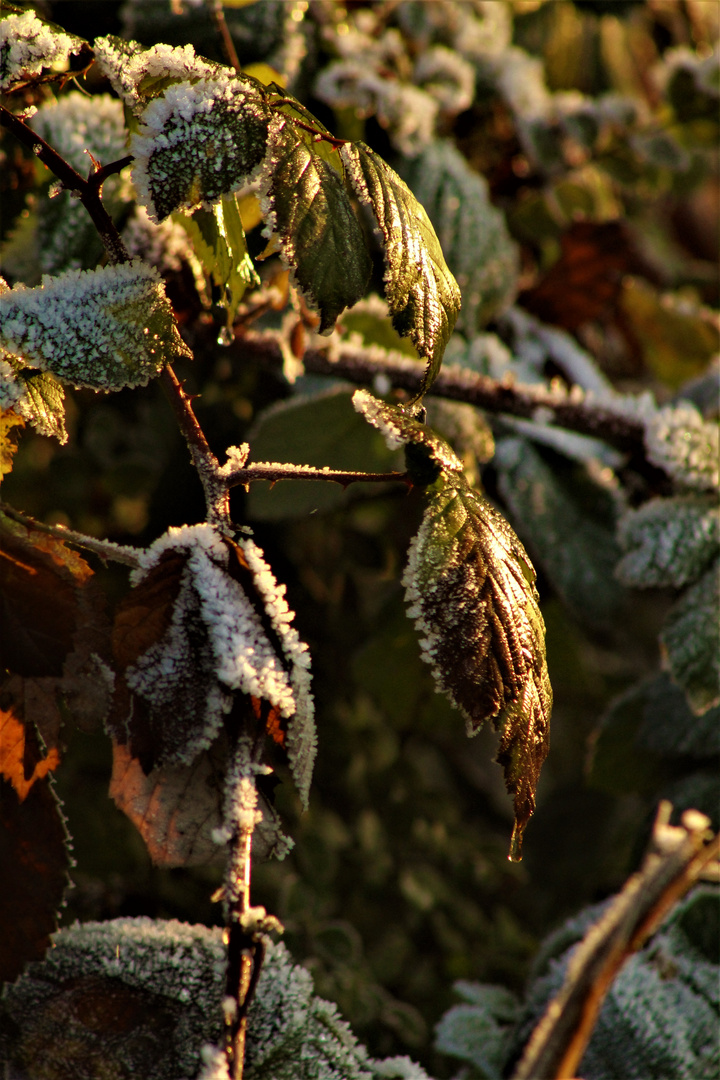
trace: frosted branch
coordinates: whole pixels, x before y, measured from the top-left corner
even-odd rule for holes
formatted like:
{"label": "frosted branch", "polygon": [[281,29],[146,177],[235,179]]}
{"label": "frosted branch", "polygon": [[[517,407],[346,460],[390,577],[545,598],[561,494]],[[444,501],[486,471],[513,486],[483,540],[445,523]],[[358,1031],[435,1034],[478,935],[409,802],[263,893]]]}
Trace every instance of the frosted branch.
{"label": "frosted branch", "polygon": [[571,959],[562,989],[550,1004],[531,1036],[519,1065],[513,1075],[513,1080],[529,1080],[537,1076],[561,1080],[575,1076],[607,992],[624,962],[645,944],[674,906],[709,869],[716,867],[720,849],[720,838],[709,833],[709,819],[695,810],[685,811],[677,828],[669,824],[672,807],[667,801],[659,806],[648,852],[640,870],[631,876],[604,915],[588,932]]}

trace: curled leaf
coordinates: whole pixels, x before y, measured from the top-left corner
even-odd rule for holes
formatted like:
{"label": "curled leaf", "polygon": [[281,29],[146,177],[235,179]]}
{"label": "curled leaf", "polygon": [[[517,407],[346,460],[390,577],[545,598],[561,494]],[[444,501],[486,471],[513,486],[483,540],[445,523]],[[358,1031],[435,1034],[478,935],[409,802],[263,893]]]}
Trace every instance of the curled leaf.
{"label": "curled leaf", "polygon": [[39,18],[33,10],[24,10],[7,3],[2,5],[7,10],[0,15],[0,90],[6,92],[14,86],[42,73],[43,69],[54,68],[61,70],[66,66],[70,56],[79,53],[87,44],[84,40],[59,28]]}
{"label": "curled leaf", "polygon": [[361,202],[370,208],[382,235],[385,261],[385,293],[395,327],[401,335],[410,337],[419,354],[427,360],[428,364],[419,397],[428,390],[439,370],[445,347],[452,333],[460,308],[461,298],[458,286],[446,264],[440,245],[428,215],[404,182],[376,153],[362,142],[344,145],[340,151],[349,184]]}

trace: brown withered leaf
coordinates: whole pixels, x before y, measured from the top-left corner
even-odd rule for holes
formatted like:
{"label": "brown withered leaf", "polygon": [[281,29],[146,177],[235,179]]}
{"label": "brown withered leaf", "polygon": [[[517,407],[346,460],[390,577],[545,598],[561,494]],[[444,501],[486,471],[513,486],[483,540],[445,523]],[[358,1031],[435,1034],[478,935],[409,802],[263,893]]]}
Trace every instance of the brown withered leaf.
{"label": "brown withered leaf", "polygon": [[544,321],[572,331],[589,322],[615,320],[625,277],[629,274],[641,274],[655,278],[655,273],[642,258],[634,245],[627,226],[621,221],[598,223],[580,221],[571,225],[561,238],[561,256],[542,277],[536,285],[520,294],[518,301],[524,308]]}
{"label": "brown withered leaf", "polygon": [[49,945],[50,935],[57,927],[57,915],[68,880],[69,865],[68,838],[58,799],[51,788],[47,774],[59,761],[58,751],[52,748],[44,758],[34,729],[25,725],[10,710],[0,713],[0,866],[2,870],[2,887],[0,891],[0,926],[6,929],[0,935],[0,982],[14,980],[30,960],[41,959]]}
{"label": "brown withered leaf", "polygon": [[0,707],[0,774],[13,788],[20,802],[24,801],[35,782],[42,779],[60,764],[60,754],[57,746],[50,747],[45,757],[39,753],[33,727],[26,724],[16,716],[12,708],[5,710]]}
{"label": "brown withered leaf", "polygon": [[128,746],[113,742],[113,766],[109,794],[116,804],[132,821],[144,840],[153,863],[163,867],[202,865],[217,859],[222,850],[212,841],[211,832],[221,824],[223,789],[227,757],[226,746],[220,742],[198,756],[191,764],[157,766],[146,774],[139,760],[133,757]]}

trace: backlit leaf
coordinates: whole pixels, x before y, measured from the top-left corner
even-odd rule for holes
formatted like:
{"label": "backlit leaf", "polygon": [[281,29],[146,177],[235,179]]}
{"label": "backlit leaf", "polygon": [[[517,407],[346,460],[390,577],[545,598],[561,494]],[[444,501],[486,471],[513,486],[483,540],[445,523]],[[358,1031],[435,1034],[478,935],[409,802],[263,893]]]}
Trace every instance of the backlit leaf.
{"label": "backlit leaf", "polygon": [[507,307],[514,297],[518,272],[518,250],[508,233],[503,214],[490,203],[487,180],[471,168],[466,160],[451,142],[436,140],[403,166],[403,177],[429,216],[448,264],[462,292],[463,304],[457,327],[471,337],[495,315]]}
{"label": "backlit leaf", "polygon": [[431,666],[437,686],[465,716],[469,735],[476,734],[488,719],[500,734],[498,761],[503,765],[507,790],[514,795],[515,824],[509,857],[520,859],[523,831],[535,807],[535,788],[548,748],[552,694],[545,657],[545,630],[535,587],[535,571],[522,545],[502,515],[467,484],[459,460],[442,440],[397,408],[378,401],[365,391],[356,392],[354,406],[395,445],[405,441],[411,478],[427,487],[428,504],[418,533],[412,542],[404,578],[409,613],[421,635],[422,658]]}
{"label": "backlit leaf", "polygon": [[85,271],[68,271],[56,277],[44,277],[42,286],[32,289],[19,285],[0,294],[0,345],[32,367],[38,368],[74,385],[106,390],[144,385],[169,362],[190,353],[178,333],[160,276],[154,268],[137,260],[130,263]]}
{"label": "backlit leaf", "polygon": [[320,333],[330,330],[341,312],[364,296],[370,279],[371,263],[363,235],[340,174],[314,147],[306,142],[285,117],[279,116],[271,126],[271,144],[263,186],[263,211],[273,232],[277,234],[284,259],[293,268],[295,279],[311,305],[321,316]]}
{"label": "backlit leaf", "polygon": [[446,264],[439,242],[426,212],[400,177],[373,151],[363,143],[344,145],[340,152],[346,168],[348,181],[361,203],[369,207],[382,234],[385,263],[385,294],[396,328],[401,335],[410,337],[419,354],[429,362],[419,397],[428,390],[439,370],[444,350],[456,322],[461,302],[460,291]]}
{"label": "backlit leaf", "polygon": [[65,427],[64,390],[61,383],[48,372],[38,372],[24,367],[21,361],[4,351],[0,356],[0,407],[11,408],[16,415],[32,425],[39,434],[55,437],[63,444],[68,441]]}

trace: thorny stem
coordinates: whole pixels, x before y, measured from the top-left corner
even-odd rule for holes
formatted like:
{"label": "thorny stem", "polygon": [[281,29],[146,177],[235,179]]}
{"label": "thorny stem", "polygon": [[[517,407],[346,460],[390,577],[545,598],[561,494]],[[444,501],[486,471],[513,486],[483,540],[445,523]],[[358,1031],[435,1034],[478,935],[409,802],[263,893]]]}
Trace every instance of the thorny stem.
{"label": "thorny stem", "polygon": [[[600,405],[575,400],[561,392],[556,393],[544,387],[519,384],[509,379],[500,380],[455,368],[440,370],[428,394],[475,405],[487,411],[531,419],[546,412],[553,425],[601,439],[620,450],[632,454],[644,454],[644,429],[641,421],[619,415]],[[310,348],[305,351],[302,360],[306,372],[342,378],[360,385],[371,385],[378,375],[386,375],[395,387],[415,394],[420,390],[425,367],[415,360],[390,353],[383,359],[370,358],[360,350],[345,347],[332,356],[329,349]],[[253,353],[269,364],[282,366],[282,355],[280,345],[272,334],[248,330],[236,340],[245,353]]]}
{"label": "thorny stem", "polygon": [[282,479],[332,481],[340,484],[345,487],[354,482],[378,483],[397,482],[410,483],[407,472],[397,472],[373,473],[358,471],[346,471],[327,468],[316,468],[308,466],[284,465],[259,462],[236,470],[225,476],[225,482],[228,488],[239,486],[245,486],[254,481],[261,480],[275,482]]}
{"label": "thorny stem", "polygon": [[541,1077],[545,1080],[563,1080],[575,1076],[608,990],[626,960],[644,945],[673,907],[717,861],[720,853],[720,837],[709,834],[709,819],[695,810],[683,813],[680,827],[669,826],[670,803],[661,803],[653,831],[650,848],[640,870],[631,877],[598,923],[591,927],[570,960],[563,986],[534,1030],[512,1080],[528,1080]]}
{"label": "thorny stem", "polygon": [[114,166],[118,165],[122,168],[127,163],[126,159],[100,170],[104,175],[97,179],[98,171],[93,167],[89,179],[84,178],[26,123],[3,106],[0,106],[0,123],[36,154],[40,161],[56,175],[66,189],[76,194],[87,210],[100,236],[112,263],[121,263],[129,260],[129,255],[115,226],[101,200],[101,189],[103,181],[111,172],[118,171]]}

